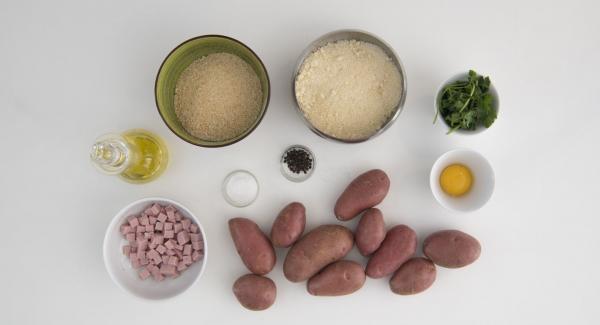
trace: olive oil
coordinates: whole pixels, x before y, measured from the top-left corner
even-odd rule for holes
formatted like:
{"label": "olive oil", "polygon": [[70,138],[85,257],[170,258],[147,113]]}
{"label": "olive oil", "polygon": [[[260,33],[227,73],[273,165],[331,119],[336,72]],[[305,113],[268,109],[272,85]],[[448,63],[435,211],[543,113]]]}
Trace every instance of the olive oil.
{"label": "olive oil", "polygon": [[92,148],[90,155],[93,164],[105,173],[113,175],[118,175],[124,180],[131,183],[145,183],[153,180],[160,176],[167,166],[169,157],[167,148],[164,142],[156,135],[148,131],[141,129],[132,129],[119,134],[107,134],[98,138]]}

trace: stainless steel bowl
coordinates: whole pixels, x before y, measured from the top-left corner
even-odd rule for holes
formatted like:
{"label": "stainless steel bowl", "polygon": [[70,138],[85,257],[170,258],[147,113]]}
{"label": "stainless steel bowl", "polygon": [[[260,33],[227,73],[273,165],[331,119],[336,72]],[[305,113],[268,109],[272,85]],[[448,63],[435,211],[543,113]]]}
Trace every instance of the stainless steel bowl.
{"label": "stainless steel bowl", "polygon": [[[344,143],[357,143],[366,141],[376,137],[389,128],[397,118],[401,112],[403,108],[406,96],[407,90],[406,74],[399,58],[391,46],[381,39],[374,35],[364,31],[349,29],[344,29],[327,33],[311,43],[303,52],[300,57],[295,68],[293,76],[292,85],[293,97],[295,101],[297,110],[304,122],[313,132],[322,137],[328,139]],[[371,43],[380,47],[393,61],[401,75],[402,89],[399,102],[395,108],[394,114],[373,134],[366,138],[360,139],[354,139],[350,140],[334,137],[323,132],[318,129],[307,119],[298,102],[296,95],[295,82],[301,68],[307,56],[319,48],[331,42],[341,41],[339,40],[356,40]]]}

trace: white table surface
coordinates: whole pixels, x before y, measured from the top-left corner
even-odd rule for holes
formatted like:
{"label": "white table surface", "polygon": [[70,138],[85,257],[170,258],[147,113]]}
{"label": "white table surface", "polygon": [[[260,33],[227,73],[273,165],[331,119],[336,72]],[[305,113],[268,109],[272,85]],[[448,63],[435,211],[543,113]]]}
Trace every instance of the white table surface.
{"label": "white table surface", "polygon": [[[0,324],[287,324],[354,323],[453,324],[600,324],[600,216],[598,212],[600,116],[598,75],[600,66],[600,6],[597,1],[412,1],[140,1],[3,1],[0,6],[0,213],[1,219]],[[478,262],[461,270],[438,269],[438,279],[426,293],[405,298],[391,293],[386,280],[368,279],[364,287],[353,295],[331,299],[307,295],[303,284],[293,284],[284,279],[281,268],[285,252],[279,249],[277,266],[269,275],[279,287],[276,303],[266,312],[248,312],[240,306],[231,292],[232,281],[246,272],[229,237],[226,220],[238,216],[250,217],[267,230],[280,207],[293,200],[303,201],[308,211],[308,227],[335,222],[331,209],[338,194],[357,173],[375,167],[385,169],[393,180],[390,193],[381,206],[388,224],[405,223],[414,228],[421,239],[437,229],[457,228],[477,236],[484,248]],[[356,145],[333,144],[312,134],[296,115],[290,89],[291,75],[296,59],[307,44],[324,33],[341,28],[360,28],[381,36],[395,48],[405,65],[409,91],[404,111],[391,129],[372,141]],[[223,149],[205,149],[185,143],[171,133],[158,116],[153,97],[154,78],[161,61],[174,46],[191,37],[213,32],[242,40],[260,55],[269,71],[272,88],[271,104],[261,125],[244,141]],[[182,202],[204,220],[211,254],[205,275],[190,290],[171,300],[154,303],[136,299],[112,283],[103,265],[101,247],[105,229],[116,212],[131,201],[148,196],[164,196]],[[473,137],[446,136],[441,125],[433,126],[432,98],[439,84],[454,73],[471,68],[490,75],[501,96],[501,112],[492,129]],[[136,127],[147,128],[167,140],[173,161],[164,175],[148,185],[132,185],[97,172],[88,162],[88,151],[95,136]],[[438,155],[457,147],[473,148],[488,157],[496,172],[497,184],[492,200],[480,211],[465,215],[444,210],[433,198],[428,187],[428,170]],[[220,195],[221,180],[230,171],[239,168],[251,170],[258,178],[262,189],[258,200],[247,209],[230,208]],[[310,180],[297,185],[279,175],[278,155],[288,145],[297,143],[309,146],[317,154],[318,168]],[[354,249],[350,257],[364,263]]]}

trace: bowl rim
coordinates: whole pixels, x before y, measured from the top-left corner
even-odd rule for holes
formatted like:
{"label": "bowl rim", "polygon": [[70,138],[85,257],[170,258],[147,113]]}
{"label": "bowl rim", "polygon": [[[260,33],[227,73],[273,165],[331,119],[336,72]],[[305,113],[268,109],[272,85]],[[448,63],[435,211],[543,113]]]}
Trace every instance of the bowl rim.
{"label": "bowl rim", "polygon": [[[439,109],[438,104],[438,100],[440,97],[443,88],[451,83],[459,80],[469,76],[468,75],[470,70],[477,71],[473,69],[470,69],[465,72],[464,71],[455,73],[444,81],[439,85],[435,94],[433,105],[434,110],[434,114],[437,114],[436,121],[440,120],[448,131],[450,127],[446,122],[440,114],[438,114]],[[453,131],[452,134],[457,134],[463,136],[467,136],[479,134],[488,130],[493,126],[496,121],[488,128],[481,126],[472,131],[460,129]],[[490,83],[489,92],[494,97],[495,103],[495,108],[497,116],[500,113],[500,100],[499,95],[494,83]],[[483,75],[477,72],[475,72],[479,75]]]}
{"label": "bowl rim", "polygon": [[[128,204],[117,212],[108,225],[104,236],[102,248],[103,254],[103,260],[105,268],[111,280],[123,291],[141,300],[148,301],[162,301],[176,297],[184,293],[198,282],[203,275],[205,271],[208,258],[208,242],[204,228],[194,213],[184,205],[177,201],[163,197],[153,196],[138,199]],[[115,276],[112,271],[108,266],[108,243],[109,235],[114,227],[119,221],[126,211],[130,209],[135,205],[142,203],[156,202],[157,201],[167,202],[185,211],[194,221],[198,227],[202,236],[204,244],[204,254],[200,268],[200,270],[192,282],[182,291],[174,295],[168,297],[152,299],[134,293],[121,283],[117,281]]]}
{"label": "bowl rim", "polygon": [[[320,36],[307,45],[298,58],[292,77],[292,96],[294,100],[296,111],[301,117],[303,122],[309,129],[320,137],[342,143],[352,144],[365,142],[375,138],[380,135],[392,126],[400,114],[403,110],[407,95],[407,80],[406,71],[400,58],[392,46],[380,37],[372,33],[359,29],[339,29],[327,33]],[[302,66],[306,58],[313,52],[318,49],[317,44],[326,39],[334,35],[342,33],[353,33],[362,34],[368,37],[375,39],[386,47],[387,50],[391,53],[398,64],[395,64],[402,76],[402,90],[398,104],[395,107],[395,112],[393,116],[385,122],[383,126],[370,136],[365,138],[351,140],[334,137],[323,132],[317,128],[310,122],[302,111],[296,95],[296,86],[295,82]]]}
{"label": "bowl rim", "polygon": [[[430,190],[436,201],[443,207],[451,211],[463,213],[468,213],[478,211],[489,202],[495,190],[495,183],[496,181],[495,172],[489,160],[482,154],[476,150],[465,148],[454,148],[456,149],[449,150],[441,154],[434,162],[431,166],[429,180]],[[466,152],[475,154],[480,159],[488,165],[490,169],[492,182],[489,196],[482,202],[478,205],[467,209],[457,209],[447,204],[447,200],[438,195],[435,189],[439,188],[441,193],[441,187],[439,184],[439,174],[434,176],[434,169],[451,155],[458,152]],[[434,184],[436,185],[434,190]]]}
{"label": "bowl rim", "polygon": [[[218,34],[207,34],[190,38],[182,42],[170,51],[163,60],[156,74],[154,86],[154,93],[155,105],[164,124],[168,127],[171,132],[184,141],[193,145],[206,148],[218,148],[228,146],[236,143],[244,139],[252,133],[260,124],[265,116],[270,103],[271,91],[271,86],[270,79],[267,68],[261,58],[248,46],[242,42],[232,37]],[[262,111],[256,123],[244,136],[239,138],[234,141],[216,145],[207,145],[195,143],[186,139],[180,135],[173,129],[161,112],[157,97],[158,85],[158,80],[164,65],[170,56],[181,47],[189,42],[199,39],[208,38],[210,37],[223,38],[237,43],[247,49],[250,53],[256,57],[262,68],[264,70],[268,88],[267,91],[267,97]]]}

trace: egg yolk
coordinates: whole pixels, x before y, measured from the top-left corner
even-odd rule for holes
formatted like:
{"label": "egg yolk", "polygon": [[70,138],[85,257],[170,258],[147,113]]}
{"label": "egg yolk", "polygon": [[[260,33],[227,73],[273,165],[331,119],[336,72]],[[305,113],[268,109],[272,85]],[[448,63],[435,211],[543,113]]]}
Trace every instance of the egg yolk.
{"label": "egg yolk", "polygon": [[454,196],[460,196],[466,194],[470,189],[472,185],[473,179],[471,172],[468,167],[460,164],[453,164],[446,167],[442,172],[440,178],[440,184],[443,191],[449,195]]}

